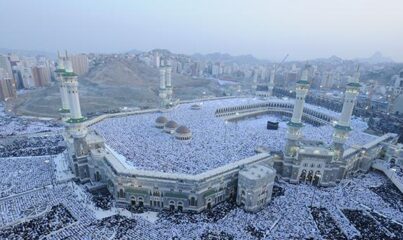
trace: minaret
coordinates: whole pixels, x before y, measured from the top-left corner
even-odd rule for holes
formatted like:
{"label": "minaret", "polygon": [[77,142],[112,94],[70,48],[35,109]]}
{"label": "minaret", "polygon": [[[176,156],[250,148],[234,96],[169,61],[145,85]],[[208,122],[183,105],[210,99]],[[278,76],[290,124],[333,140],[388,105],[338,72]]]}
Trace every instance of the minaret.
{"label": "minaret", "polygon": [[256,95],[257,87],[257,80],[258,76],[257,74],[257,70],[255,69],[253,73],[252,88],[252,92],[255,96]]}
{"label": "minaret", "polygon": [[169,63],[165,68],[165,78],[166,84],[167,96],[167,100],[169,103],[172,102],[172,96],[173,92],[172,85],[172,68]]}
{"label": "minaret", "polygon": [[360,75],[359,71],[359,67],[357,67],[357,70],[350,82],[347,84],[346,89],[344,96],[344,101],[342,111],[339,120],[334,127],[333,142],[333,147],[335,151],[335,161],[341,161],[344,150],[344,145],[348,137],[349,132],[351,129],[350,124],[351,118],[353,111],[354,106],[356,102],[356,98],[359,93],[360,84],[359,83],[359,79]]}
{"label": "minaret", "polygon": [[59,51],[58,53],[57,68],[55,71],[57,80],[59,81],[59,86],[61,99],[62,105],[60,109],[59,108],[59,112],[61,115],[62,121],[64,122],[68,120],[70,111],[69,102],[67,94],[67,89],[64,82],[63,75],[65,72],[64,60],[63,59],[60,55]]}
{"label": "minaret", "polygon": [[167,99],[166,82],[166,71],[165,67],[160,67],[159,71],[160,73],[160,85],[159,92],[160,102],[160,106],[161,108],[165,108],[167,105]]}
{"label": "minaret", "polygon": [[70,108],[70,118],[66,121],[69,125],[70,132],[74,138],[82,138],[86,136],[87,130],[84,124],[81,124],[87,119],[82,116],[81,111],[79,99],[77,74],[73,72],[71,60],[69,58],[66,51],[65,71],[62,75],[64,80],[65,85],[67,89],[67,96]]}
{"label": "minaret", "polygon": [[273,96],[274,83],[275,77],[276,68],[274,64],[272,71],[271,69],[269,84],[268,82],[268,96]]}
{"label": "minaret", "polygon": [[297,81],[296,86],[296,97],[294,105],[292,117],[290,121],[288,122],[287,141],[285,152],[286,155],[290,156],[294,156],[298,146],[298,142],[302,137],[301,129],[303,125],[301,121],[302,117],[305,100],[309,87],[308,76],[308,70],[309,69],[305,68],[302,73],[301,80]]}

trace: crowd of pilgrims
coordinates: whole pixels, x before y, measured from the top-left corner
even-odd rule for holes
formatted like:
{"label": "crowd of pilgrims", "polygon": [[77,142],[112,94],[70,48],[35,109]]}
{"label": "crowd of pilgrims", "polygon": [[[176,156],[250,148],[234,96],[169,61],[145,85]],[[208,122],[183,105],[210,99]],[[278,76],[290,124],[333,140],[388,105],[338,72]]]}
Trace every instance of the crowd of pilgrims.
{"label": "crowd of pilgrims", "polygon": [[43,132],[48,132],[62,129],[62,125],[56,121],[42,121],[36,120],[9,115],[4,112],[4,108],[0,103],[0,138],[22,134],[29,134]]}
{"label": "crowd of pilgrims", "polygon": [[[380,236],[387,236],[387,239],[401,239],[403,216],[400,210],[388,203],[371,189],[381,186],[389,181],[386,177],[379,173],[372,172],[352,179],[343,180],[338,186],[329,188],[320,188],[306,184],[296,185],[285,183],[280,179],[275,184],[273,200],[258,213],[248,213],[231,202],[223,203],[208,211],[198,214],[174,212],[164,212],[160,213],[156,222],[151,222],[140,216],[132,213],[119,215],[115,214],[100,218],[95,213],[106,211],[101,208],[97,207],[90,193],[85,191],[83,186],[73,182],[63,183],[57,183],[13,196],[0,198],[0,228],[12,239],[19,239],[29,236],[33,239],[39,238],[54,239],[157,239],[214,239],[220,236],[224,239],[274,239],[327,238],[328,234],[337,234],[340,238],[375,239]],[[27,172],[28,178],[21,178],[22,184],[28,184],[29,179],[45,173],[39,171]],[[36,216],[29,215],[28,210],[36,207],[43,210],[37,211]],[[111,206],[107,211],[117,211],[115,206]],[[15,181],[11,179],[4,180],[0,174],[1,182]],[[48,223],[42,219],[49,219]],[[8,171],[13,172],[13,168]]]}
{"label": "crowd of pilgrims", "polygon": [[90,197],[92,201],[93,202],[94,202],[96,208],[101,208],[99,209],[107,210],[111,209],[112,205],[113,197],[109,192],[105,186],[104,188],[96,190],[97,191],[90,191],[91,195]]}
{"label": "crowd of pilgrims", "polygon": [[[200,214],[162,212],[154,223],[137,214],[123,214],[125,210],[111,206],[111,199],[107,197],[96,197],[74,182],[57,183],[54,179],[55,156],[0,158],[0,187],[2,194],[0,198],[0,239],[7,239],[304,239],[308,238],[315,239],[327,238],[328,234],[335,234],[341,238],[370,239],[402,239],[403,207],[402,195],[384,175],[374,172],[341,181],[336,187],[322,188],[304,184],[294,185],[278,180],[275,185],[272,201],[257,213],[248,213],[231,202],[223,203],[208,211]],[[242,134],[251,137],[255,134],[237,130],[244,124],[256,127],[250,120],[229,126],[227,134]],[[156,115],[150,118],[145,127],[152,130]],[[188,124],[175,115],[175,111],[166,114],[181,123]],[[138,121],[134,118],[123,118],[123,122]],[[110,213],[115,212],[105,217],[98,213]],[[260,122],[260,117],[251,121]],[[158,130],[154,134],[164,135]],[[318,128],[312,128],[312,132],[316,132]],[[161,139],[157,139],[154,144],[159,143]],[[276,116],[272,118],[282,119],[282,117]],[[216,162],[208,167],[216,166]],[[190,122],[188,127],[193,130]],[[217,134],[223,136],[220,130]],[[209,134],[214,130],[208,129]],[[236,128],[232,132],[229,128]],[[190,169],[197,173],[197,169]],[[206,102],[204,107],[209,108]],[[208,164],[207,160],[202,164]]]}
{"label": "crowd of pilgrims", "polygon": [[[191,110],[191,104],[184,104],[177,106],[174,110],[164,113],[152,113],[116,118],[105,119],[92,127],[104,137],[108,145],[126,158],[129,164],[139,169],[178,173],[196,174],[254,155],[257,147],[263,147],[271,151],[283,151],[286,141],[288,117],[276,115],[264,115],[235,122],[227,122],[220,118],[214,116],[216,109],[233,104],[237,105],[248,104],[247,99],[242,100],[211,101],[204,102],[200,110]],[[192,131],[192,139],[188,141],[178,140],[173,136],[155,127],[155,119],[163,114],[168,120],[174,120],[180,125],[184,125]],[[306,138],[322,141],[327,144],[331,144],[333,131],[333,127],[329,125],[316,127],[306,123],[302,131]],[[347,142],[347,146],[356,145],[362,145],[376,138],[363,132],[367,127],[366,123],[358,119],[352,119],[352,126],[353,130]],[[267,121],[279,122],[279,130],[266,130]]]}
{"label": "crowd of pilgrims", "polygon": [[397,177],[402,184],[403,182],[403,169],[401,166],[395,168],[396,170],[395,175],[396,173],[396,179]]}
{"label": "crowd of pilgrims", "polygon": [[38,239],[44,235],[48,235],[57,230],[73,223],[75,220],[67,209],[63,205],[59,204],[51,207],[50,211],[38,217],[31,220],[27,221],[5,228],[0,231],[0,239]]}
{"label": "crowd of pilgrims", "polygon": [[58,154],[62,152],[66,149],[65,145],[63,143],[63,137],[60,135],[56,135],[52,136],[48,136],[26,137],[18,138],[0,143],[0,158],[11,157],[36,156],[51,155]]}
{"label": "crowd of pilgrims", "polygon": [[55,178],[54,171],[54,167],[53,156],[39,156],[35,157],[29,157],[7,158],[0,158],[0,198],[5,197],[34,189],[43,188],[44,186],[51,185]]}
{"label": "crowd of pilgrims", "polygon": [[379,196],[392,207],[399,210],[403,213],[403,196],[399,189],[390,181],[387,181],[382,184],[378,186],[369,188]]}

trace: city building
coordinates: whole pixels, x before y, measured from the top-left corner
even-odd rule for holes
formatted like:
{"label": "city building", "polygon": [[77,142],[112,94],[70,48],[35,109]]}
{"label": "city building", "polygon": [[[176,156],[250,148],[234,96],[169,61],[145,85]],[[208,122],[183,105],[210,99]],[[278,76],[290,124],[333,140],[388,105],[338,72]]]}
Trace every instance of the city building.
{"label": "city building", "polygon": [[16,96],[16,83],[14,79],[7,74],[2,73],[2,71],[0,71],[0,100],[4,101],[11,98],[15,98]]}
{"label": "city building", "polygon": [[0,69],[3,69],[3,74],[10,76],[8,77],[13,77],[13,75],[11,65],[9,60],[7,56],[3,55],[0,55]]}
{"label": "city building", "polygon": [[396,96],[401,94],[402,92],[403,94],[403,69],[399,72],[398,76],[395,81],[393,87],[393,94],[396,95]]}
{"label": "city building", "polygon": [[34,78],[33,74],[32,69],[31,67],[27,67],[21,66],[19,69],[20,74],[22,83],[24,88],[27,89],[33,88],[36,87]]}
{"label": "city building", "polygon": [[394,75],[392,78],[393,82],[393,87],[389,88],[388,95],[388,100],[389,104],[388,109],[389,112],[402,114],[403,112],[403,68],[399,73],[398,75]]}
{"label": "city building", "polygon": [[296,82],[298,77],[298,71],[299,71],[295,64],[293,64],[291,70],[289,70],[286,74],[284,85],[285,87],[290,86],[290,84],[292,84]]}
{"label": "city building", "polygon": [[[68,56],[72,63],[72,67],[74,72],[78,75],[82,75],[88,72],[89,68],[89,63],[88,58],[86,54],[77,54],[75,55],[70,55]],[[66,52],[66,56],[67,58],[67,54]]]}
{"label": "city building", "polygon": [[49,67],[45,66],[41,65],[43,66],[34,66],[32,69],[32,73],[35,87],[43,87],[49,85],[51,80],[51,73]]}
{"label": "city building", "polygon": [[12,70],[13,76],[16,82],[17,89],[23,89],[24,87],[22,78],[20,68],[22,64],[20,59],[18,55],[11,53],[8,55]]}

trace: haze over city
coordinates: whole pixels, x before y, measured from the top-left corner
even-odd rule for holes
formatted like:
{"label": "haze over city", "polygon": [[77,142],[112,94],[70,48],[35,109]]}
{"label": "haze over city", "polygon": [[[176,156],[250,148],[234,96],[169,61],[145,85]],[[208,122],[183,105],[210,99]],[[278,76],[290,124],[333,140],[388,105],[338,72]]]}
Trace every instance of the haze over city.
{"label": "haze over city", "polygon": [[334,55],[349,59],[368,57],[377,51],[397,61],[403,61],[403,45],[399,39],[403,39],[402,16],[403,2],[398,0],[378,1],[374,0],[334,1],[309,0],[303,1],[286,0],[282,1],[263,0],[241,1],[236,0],[208,1],[187,1],[183,0],[163,1],[102,1],[91,0],[51,1],[47,0],[29,1],[15,0],[11,1],[0,0],[0,27],[2,36],[8,36],[0,38],[0,46],[11,49],[39,50],[53,52],[59,49],[68,49],[74,52],[95,52],[100,53],[123,52],[133,49],[146,51],[156,48],[168,49],[174,52],[187,54],[220,52],[235,55],[251,54],[259,58],[279,61],[288,52],[291,60],[302,60],[327,57]]}

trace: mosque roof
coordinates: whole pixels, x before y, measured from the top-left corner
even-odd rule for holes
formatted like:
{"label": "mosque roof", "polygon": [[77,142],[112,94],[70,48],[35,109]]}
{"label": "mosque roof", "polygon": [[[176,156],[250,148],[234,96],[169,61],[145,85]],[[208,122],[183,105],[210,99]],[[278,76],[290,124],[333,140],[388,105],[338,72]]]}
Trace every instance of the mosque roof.
{"label": "mosque roof", "polygon": [[168,119],[167,118],[163,116],[159,116],[155,121],[157,123],[164,124],[168,122]]}
{"label": "mosque roof", "polygon": [[165,124],[166,129],[167,128],[173,129],[178,127],[178,125],[175,121],[171,120],[169,121]]}
{"label": "mosque roof", "polygon": [[178,127],[175,132],[178,134],[187,134],[191,132],[190,129],[183,125],[182,125]]}

